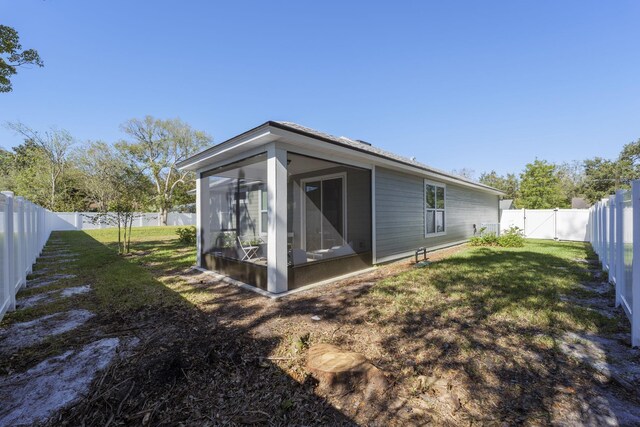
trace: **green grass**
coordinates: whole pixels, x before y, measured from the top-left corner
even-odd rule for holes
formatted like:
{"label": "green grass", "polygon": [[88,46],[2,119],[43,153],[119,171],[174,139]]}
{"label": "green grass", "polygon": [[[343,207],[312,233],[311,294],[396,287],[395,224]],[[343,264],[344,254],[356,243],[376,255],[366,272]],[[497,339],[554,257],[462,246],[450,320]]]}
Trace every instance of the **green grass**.
{"label": "green grass", "polygon": [[591,274],[585,265],[575,260],[595,258],[587,244],[575,242],[534,241],[529,239],[522,248],[469,248],[454,256],[432,264],[428,268],[416,269],[384,280],[374,288],[373,295],[378,300],[372,314],[376,317],[390,317],[399,314],[421,310],[428,306],[431,313],[437,312],[439,316],[452,319],[464,318],[469,322],[479,324],[499,324],[528,329],[535,332],[556,332],[560,330],[614,330],[618,320],[608,318],[595,311],[583,308],[573,303],[562,301],[560,296],[592,297],[597,295],[580,287],[580,283],[591,280]]}
{"label": "green grass", "polygon": [[[189,267],[195,263],[195,248],[186,247],[178,242],[175,232],[176,227],[142,227],[133,229],[132,240],[132,248],[133,256],[121,256],[116,253],[117,229],[110,229],[66,232],[54,232],[51,238],[68,244],[70,252],[77,253],[77,261],[67,264],[54,264],[52,273],[75,274],[77,277],[39,288],[28,288],[20,291],[20,298],[43,292],[74,286],[89,284],[94,289],[91,293],[58,300],[50,304],[46,304],[10,313],[4,318],[3,323],[26,320],[71,308],[84,308],[98,313],[103,312],[114,314],[136,311],[145,308],[158,307],[180,303],[185,303],[179,295],[168,288],[155,277],[154,271]],[[46,265],[36,264],[35,271]]]}

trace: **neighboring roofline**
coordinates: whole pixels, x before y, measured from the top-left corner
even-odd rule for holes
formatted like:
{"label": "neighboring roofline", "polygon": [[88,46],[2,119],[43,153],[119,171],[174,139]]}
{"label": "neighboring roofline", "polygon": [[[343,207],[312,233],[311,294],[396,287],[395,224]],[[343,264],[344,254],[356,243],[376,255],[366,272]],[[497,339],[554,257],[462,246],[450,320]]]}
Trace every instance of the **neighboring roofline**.
{"label": "neighboring roofline", "polygon": [[[369,155],[410,167],[419,169],[432,174],[436,174],[460,183],[466,185],[489,191],[502,196],[506,194],[495,188],[468,179],[463,177],[445,172],[421,163],[412,161],[408,159],[404,160],[402,156],[394,157],[384,154],[384,150],[375,147],[383,152],[381,153],[362,148],[349,144],[339,142],[329,137],[329,135],[325,136],[276,121],[268,121],[207,149],[177,164],[179,169],[204,159],[210,154],[245,137],[262,129],[274,128],[298,134],[307,137],[325,142],[339,147],[346,148],[368,155]],[[371,146],[367,142],[361,144]]]}

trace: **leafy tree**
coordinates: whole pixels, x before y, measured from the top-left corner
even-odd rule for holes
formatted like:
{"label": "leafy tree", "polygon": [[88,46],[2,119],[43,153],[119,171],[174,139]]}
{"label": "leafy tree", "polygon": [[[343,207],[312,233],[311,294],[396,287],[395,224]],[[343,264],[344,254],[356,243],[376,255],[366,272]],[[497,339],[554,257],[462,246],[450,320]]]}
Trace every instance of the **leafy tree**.
{"label": "leafy tree", "polygon": [[630,163],[626,161],[614,160],[609,160],[598,157],[592,159],[588,159],[583,162],[584,166],[584,180],[581,186],[581,191],[590,203],[595,203],[603,198],[615,193],[616,190],[622,188],[628,188],[628,185],[634,177],[633,169]]}
{"label": "leafy tree", "polygon": [[560,179],[557,174],[556,166],[545,161],[536,159],[534,162],[526,165],[525,170],[521,175],[520,190],[520,197],[518,200],[518,206],[529,209],[546,209],[560,207],[570,207],[569,201],[563,191]]}
{"label": "leafy tree", "polygon": [[14,161],[12,153],[0,148],[0,188],[3,191],[12,187],[11,170],[12,170]]}
{"label": "leafy tree", "polygon": [[505,176],[500,176],[493,170],[488,173],[482,173],[479,180],[480,183],[487,185],[502,191],[506,194],[504,198],[509,199],[517,199],[518,195],[519,183],[517,176],[514,174],[508,174]]}
{"label": "leafy tree", "polygon": [[176,168],[176,164],[194,154],[211,142],[211,137],[204,132],[195,130],[189,125],[178,119],[166,120],[156,119],[148,115],[143,119],[133,119],[124,123],[121,128],[132,140],[117,143],[117,148],[128,156],[134,165],[147,174],[153,184],[155,196],[154,200],[161,217],[162,223],[166,225],[168,210],[174,205],[176,188],[182,185],[193,187],[195,182],[194,174],[184,171],[180,171]]}
{"label": "leafy tree", "polygon": [[622,177],[620,178],[637,179],[640,175],[640,138],[639,140],[626,144],[623,148],[618,159],[620,171],[621,174],[628,174],[628,177]]}
{"label": "leafy tree", "polygon": [[[65,188],[64,181],[65,174],[69,161],[70,150],[75,141],[68,131],[54,129],[41,133],[19,122],[9,122],[6,127],[25,137],[25,147],[15,147],[16,157],[16,167],[21,168],[30,168],[34,176],[47,182],[48,186],[48,200],[36,202],[54,211],[59,207],[57,203],[61,193]],[[29,175],[24,178],[29,180]],[[40,177],[44,174],[45,178]]]}
{"label": "leafy tree", "polygon": [[149,180],[139,169],[132,165],[123,154],[104,142],[96,141],[90,143],[81,151],[76,154],[75,159],[82,174],[86,192],[99,209],[99,214],[91,219],[97,223],[105,223],[118,227],[118,252],[122,254],[130,252],[130,239],[132,231],[132,223],[147,202],[150,186]]}
{"label": "leafy tree", "polygon": [[4,25],[0,25],[0,92],[8,92],[12,91],[12,86],[10,78],[17,73],[17,68],[23,66],[31,64],[40,67],[44,65],[37,51],[33,49],[22,50],[22,47],[19,41],[19,35],[15,29]]}
{"label": "leafy tree", "polygon": [[571,202],[572,198],[577,197],[582,195],[582,183],[584,179],[584,168],[583,163],[576,161],[571,162],[566,162],[556,166],[556,173],[560,181],[560,184],[566,199]]}

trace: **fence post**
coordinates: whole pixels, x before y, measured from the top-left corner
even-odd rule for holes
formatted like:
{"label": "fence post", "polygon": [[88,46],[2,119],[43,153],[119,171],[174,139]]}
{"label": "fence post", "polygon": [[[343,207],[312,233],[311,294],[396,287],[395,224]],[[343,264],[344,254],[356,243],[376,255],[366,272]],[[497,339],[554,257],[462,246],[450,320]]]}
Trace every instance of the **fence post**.
{"label": "fence post", "polygon": [[616,251],[615,260],[615,303],[616,307],[619,307],[621,303],[621,293],[624,288],[625,279],[624,254],[624,225],[623,221],[624,199],[624,190],[617,190],[615,197],[615,211],[616,221],[615,234],[616,232],[615,240],[616,244],[615,247]]}
{"label": "fence post", "polygon": [[28,253],[27,256],[27,271],[29,275],[32,271],[32,266],[35,261],[34,254],[33,236],[34,232],[33,215],[34,206],[31,202],[27,202],[26,218],[27,222],[27,245],[26,245]]}
{"label": "fence post", "polygon": [[631,340],[632,346],[640,346],[640,180],[633,180],[632,185],[633,231],[633,252],[632,265],[631,308]]}
{"label": "fence post", "polygon": [[81,230],[82,228],[82,218],[81,216],[77,211],[74,216],[74,226],[76,230]]}
{"label": "fence post", "polygon": [[612,284],[617,279],[616,262],[616,247],[617,243],[615,231],[617,225],[616,220],[616,196],[612,194],[609,198],[609,257],[609,280]]}
{"label": "fence post", "polygon": [[16,292],[14,279],[17,275],[15,271],[14,257],[17,255],[14,252],[14,194],[8,191],[6,191],[1,193],[6,197],[5,208],[4,229],[6,237],[3,243],[4,247],[2,252],[6,254],[3,267],[3,280],[6,285],[10,299],[8,309],[10,311],[14,311],[16,306],[16,301],[15,294]]}
{"label": "fence post", "polygon": [[24,202],[22,197],[15,197],[14,202],[14,211],[17,216],[17,223],[14,224],[15,240],[17,248],[15,250],[15,256],[14,260],[17,271],[16,272],[15,292],[26,284],[25,251],[24,215]]}

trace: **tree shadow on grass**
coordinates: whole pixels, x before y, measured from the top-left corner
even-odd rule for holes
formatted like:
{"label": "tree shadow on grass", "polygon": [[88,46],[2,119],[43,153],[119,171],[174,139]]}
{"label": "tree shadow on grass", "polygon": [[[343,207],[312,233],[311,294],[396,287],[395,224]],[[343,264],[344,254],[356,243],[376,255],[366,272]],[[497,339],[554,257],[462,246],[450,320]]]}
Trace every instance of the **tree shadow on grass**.
{"label": "tree shadow on grass", "polygon": [[298,383],[266,357],[280,342],[280,337],[250,337],[246,328],[224,325],[216,311],[204,312],[154,277],[133,258],[121,257],[85,233],[61,233],[58,237],[69,242],[73,249],[82,254],[79,263],[90,271],[94,289],[93,309],[97,315],[85,327],[68,335],[68,345],[80,346],[92,340],[109,336],[138,339],[140,343],[112,365],[94,381],[91,391],[81,402],[61,412],[50,424],[89,425],[124,424],[175,425],[182,423],[188,425],[350,425],[354,422],[314,393],[312,382]]}
{"label": "tree shadow on grass", "polygon": [[[103,329],[130,326],[141,339],[141,346],[117,366],[111,368],[87,401],[63,414],[60,420],[105,424],[110,418],[127,423],[149,420],[153,424],[198,423],[223,424],[314,424],[335,425],[356,423],[385,425],[414,424],[506,423],[510,424],[555,423],[570,415],[582,422],[605,421],[606,409],[588,410],[580,405],[596,398],[593,389],[610,386],[621,399],[632,399],[558,350],[559,336],[565,329],[607,333],[619,329],[621,318],[609,319],[597,313],[562,301],[559,296],[581,291],[578,283],[591,279],[589,269],[564,256],[527,250],[478,249],[373,283],[370,275],[273,301],[236,287],[212,281],[207,276],[183,272],[193,254],[179,252],[175,259],[167,255],[178,248],[174,242],[135,243],[135,250],[147,254],[119,260],[134,269],[149,267],[162,277],[181,272],[182,283],[153,279],[148,285],[182,297],[183,304],[149,305],[123,312],[100,314]],[[374,407],[344,395],[315,396],[314,383],[304,371],[305,354],[292,346],[300,336],[308,336],[308,343],[330,342],[349,350],[362,352],[387,374],[391,384],[382,405]],[[550,242],[549,249],[566,250],[565,244]],[[575,252],[590,257],[586,247]],[[322,321],[310,320],[316,314]]]}

